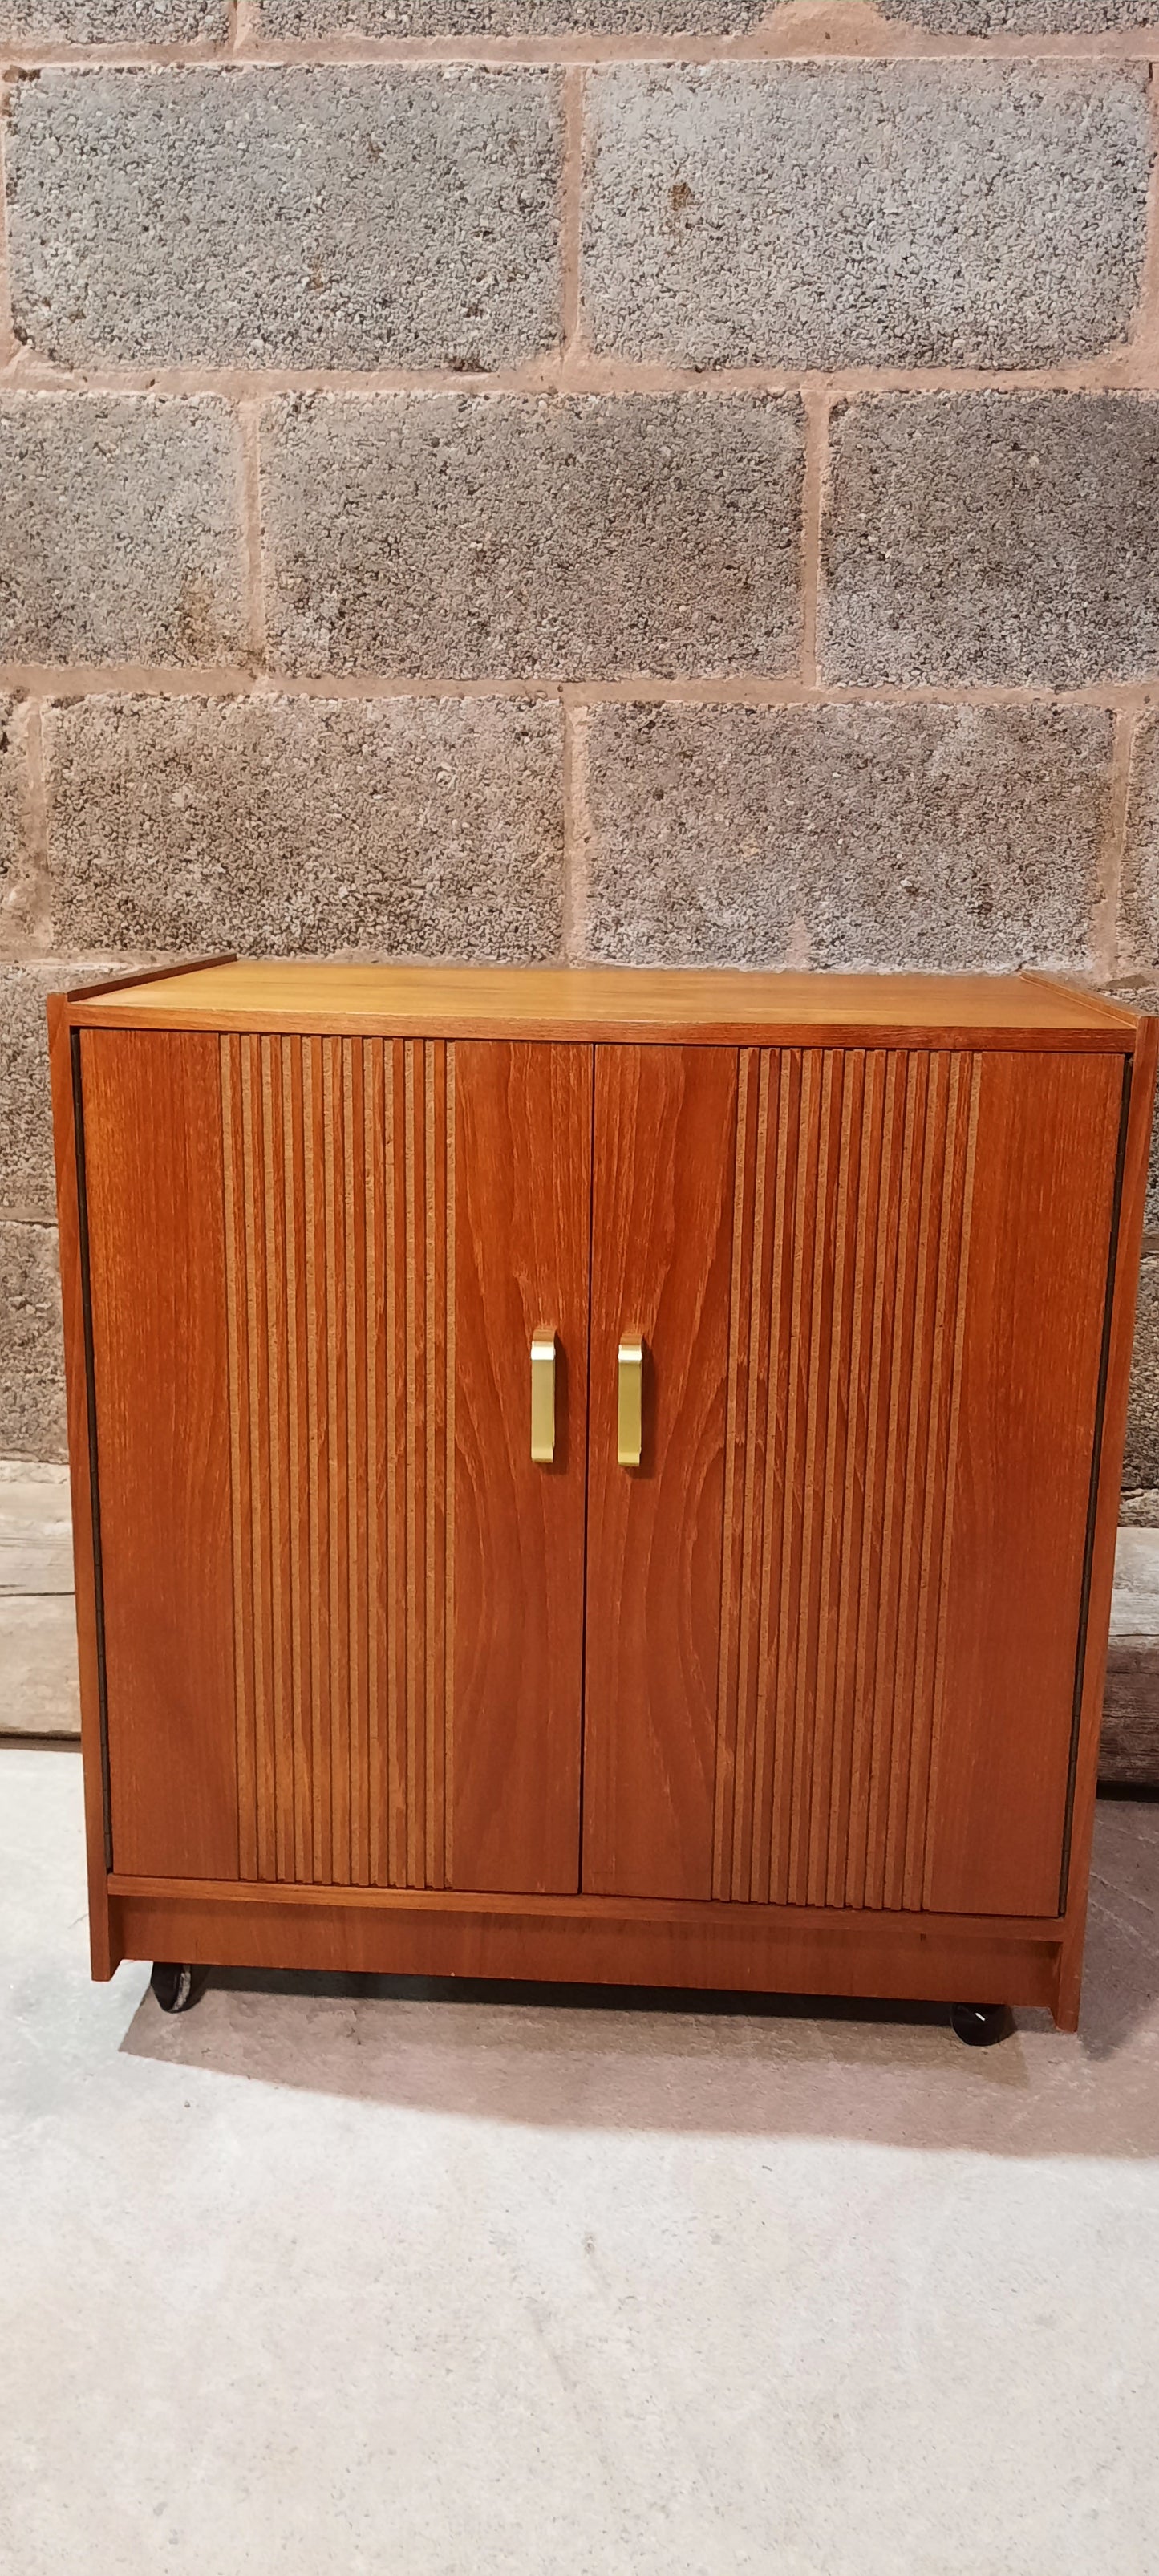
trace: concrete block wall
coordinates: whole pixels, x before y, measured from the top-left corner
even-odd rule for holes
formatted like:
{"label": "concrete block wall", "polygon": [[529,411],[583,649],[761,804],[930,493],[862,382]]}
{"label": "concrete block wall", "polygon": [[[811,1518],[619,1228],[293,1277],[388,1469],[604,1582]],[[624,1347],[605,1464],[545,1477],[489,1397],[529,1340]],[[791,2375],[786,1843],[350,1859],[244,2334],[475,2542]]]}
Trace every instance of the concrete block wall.
{"label": "concrete block wall", "polygon": [[[955,969],[1036,965],[1147,993],[1159,958],[1159,0],[4,0],[0,0],[0,491],[0,1452],[59,1457],[63,1430],[43,1029],[44,993],[99,966],[209,949]],[[1125,1511],[1145,1519],[1159,1500],[1159,1252],[1145,1269]]]}

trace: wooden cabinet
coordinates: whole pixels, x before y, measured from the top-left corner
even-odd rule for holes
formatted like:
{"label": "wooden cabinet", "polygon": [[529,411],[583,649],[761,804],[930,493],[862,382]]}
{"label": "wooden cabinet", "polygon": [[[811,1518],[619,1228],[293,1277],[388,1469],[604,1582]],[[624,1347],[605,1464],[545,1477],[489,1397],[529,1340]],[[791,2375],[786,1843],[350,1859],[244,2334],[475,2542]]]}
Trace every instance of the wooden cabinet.
{"label": "wooden cabinet", "polygon": [[1101,1685],[1155,1049],[1154,1023],[1043,982],[244,966],[224,963],[67,996],[51,1006],[66,1315],[95,1973],[124,1957],[1042,2002],[1075,2021]]}

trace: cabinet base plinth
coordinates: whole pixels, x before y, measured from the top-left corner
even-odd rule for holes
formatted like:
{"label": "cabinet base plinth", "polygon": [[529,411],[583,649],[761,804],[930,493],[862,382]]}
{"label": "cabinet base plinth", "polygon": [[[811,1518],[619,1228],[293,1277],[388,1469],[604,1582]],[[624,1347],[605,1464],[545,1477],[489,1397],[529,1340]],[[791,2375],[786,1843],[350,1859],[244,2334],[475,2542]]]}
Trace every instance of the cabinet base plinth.
{"label": "cabinet base plinth", "polygon": [[177,1958],[206,1966],[569,1983],[631,1985],[954,2003],[965,1993],[980,2003],[1057,2006],[1064,1928],[1063,1922],[865,1912],[826,1915],[815,1909],[569,1897],[528,1899],[358,1890],[286,1890],[254,1886],[162,1885],[113,1879],[108,1900],[113,1965],[122,1958]]}

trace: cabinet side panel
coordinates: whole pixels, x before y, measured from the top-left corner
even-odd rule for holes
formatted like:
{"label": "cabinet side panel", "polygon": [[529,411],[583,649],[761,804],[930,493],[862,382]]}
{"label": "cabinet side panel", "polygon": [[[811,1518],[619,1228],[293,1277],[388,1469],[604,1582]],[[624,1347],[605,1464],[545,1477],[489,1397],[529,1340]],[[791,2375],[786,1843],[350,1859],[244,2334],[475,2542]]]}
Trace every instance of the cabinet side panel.
{"label": "cabinet side panel", "polygon": [[1054,1916],[1058,1903],[1077,1645],[1122,1087],[1122,1059],[1008,1055],[982,1057],[969,1280],[965,1309],[952,1557],[941,1632],[923,1900],[928,1909]]}
{"label": "cabinet side panel", "polygon": [[107,1745],[104,1702],[104,1648],[96,1448],[91,1403],[87,1310],[87,1219],[84,1209],[83,1139],[80,1094],[80,1039],[70,1031],[66,998],[49,995],[47,1009],[49,1033],[68,1422],[92,1972],[95,1978],[108,1978],[119,1962],[112,1950],[106,1876],[112,1846],[107,1794]]}
{"label": "cabinet side panel", "polygon": [[[722,1593],[733,1599],[736,1519],[745,1510],[735,1477],[725,1479],[726,1433],[748,1421],[748,1386],[729,1389],[729,1325],[752,1294],[747,1271],[733,1288],[734,1204],[749,1186],[752,1136],[762,1117],[748,1056],[741,1076],[733,1053],[691,1046],[596,1049],[583,1882],[587,1893],[707,1898],[713,1894],[714,1858],[728,1839],[727,1799],[715,1799]],[[643,1339],[643,1447],[638,1467],[617,1463],[617,1355],[619,1342]],[[734,1688],[738,1657],[729,1647],[725,1688]],[[738,1077],[741,1081],[742,1147],[737,1174]]]}
{"label": "cabinet side panel", "polygon": [[[463,1890],[569,1893],[578,1888],[579,1848],[592,1064],[589,1047],[459,1042],[454,1051],[454,1154],[449,1303],[454,1500],[445,1588],[453,1603],[448,1739],[451,1884]],[[555,1335],[555,1456],[549,1464],[530,1459],[530,1348],[540,1327]],[[442,1591],[440,1563],[432,1558],[430,1581]]]}
{"label": "cabinet side panel", "polygon": [[211,1035],[109,1031],[83,1033],[81,1041],[104,1586],[113,1865],[122,1870],[188,1877],[237,1877],[238,1861],[226,1280],[217,1040]]}

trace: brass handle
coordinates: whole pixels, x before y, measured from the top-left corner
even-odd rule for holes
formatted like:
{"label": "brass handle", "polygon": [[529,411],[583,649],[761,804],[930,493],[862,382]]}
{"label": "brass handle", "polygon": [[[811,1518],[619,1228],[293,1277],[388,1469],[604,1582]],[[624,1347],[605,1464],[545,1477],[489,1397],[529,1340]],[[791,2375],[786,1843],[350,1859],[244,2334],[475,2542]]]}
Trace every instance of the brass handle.
{"label": "brass handle", "polygon": [[549,1327],[541,1326],[534,1334],[531,1343],[531,1458],[534,1463],[553,1463],[555,1448],[555,1401],[556,1335]]}
{"label": "brass handle", "polygon": [[621,1340],[618,1349],[618,1391],[617,1456],[619,1465],[626,1467],[640,1467],[642,1452],[642,1399],[643,1343],[640,1339]]}

